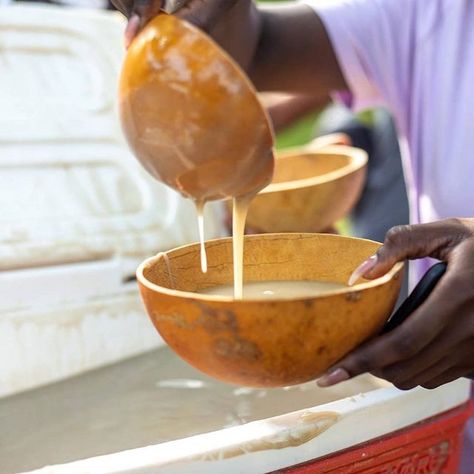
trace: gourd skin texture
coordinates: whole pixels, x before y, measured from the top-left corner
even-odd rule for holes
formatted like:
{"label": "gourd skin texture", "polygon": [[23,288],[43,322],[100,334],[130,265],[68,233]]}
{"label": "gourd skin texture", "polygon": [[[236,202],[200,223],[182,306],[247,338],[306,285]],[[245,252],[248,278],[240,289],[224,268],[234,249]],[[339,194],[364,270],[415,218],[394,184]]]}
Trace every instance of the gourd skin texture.
{"label": "gourd skin texture", "polygon": [[130,46],[125,61],[120,82],[120,110],[123,129],[132,151],[151,175],[175,189],[185,196],[200,202],[254,194],[270,183],[273,172],[273,134],[266,114],[251,84],[235,62],[214,42],[195,27],[172,16],[159,15],[147,25]]}

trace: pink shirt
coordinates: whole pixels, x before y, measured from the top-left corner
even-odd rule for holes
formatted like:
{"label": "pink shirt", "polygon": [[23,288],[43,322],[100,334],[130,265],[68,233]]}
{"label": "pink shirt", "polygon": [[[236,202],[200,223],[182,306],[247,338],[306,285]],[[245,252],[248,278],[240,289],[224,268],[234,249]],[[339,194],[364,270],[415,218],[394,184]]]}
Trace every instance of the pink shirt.
{"label": "pink shirt", "polygon": [[[392,112],[397,123],[404,152],[404,166],[409,195],[412,223],[423,223],[450,217],[474,217],[474,0],[306,0],[317,12],[327,29],[351,93],[351,103],[355,110],[376,106],[385,106]],[[426,269],[419,268],[418,274]]]}

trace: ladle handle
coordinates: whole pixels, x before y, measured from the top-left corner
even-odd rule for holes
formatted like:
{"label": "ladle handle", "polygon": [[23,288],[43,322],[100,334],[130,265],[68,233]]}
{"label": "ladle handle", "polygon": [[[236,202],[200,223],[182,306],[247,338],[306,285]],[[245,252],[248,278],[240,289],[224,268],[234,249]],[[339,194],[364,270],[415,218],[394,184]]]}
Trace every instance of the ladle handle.
{"label": "ladle handle", "polygon": [[[391,331],[403,323],[429,296],[447,270],[447,264],[443,262],[436,264],[430,268],[412,292],[395,313],[394,313],[385,326],[382,333],[386,333]],[[474,372],[465,377],[474,380]]]}
{"label": "ladle handle", "polygon": [[430,268],[412,292],[401,305],[398,310],[394,313],[385,326],[382,332],[385,333],[391,331],[400,325],[427,299],[439,281],[445,273],[447,268],[447,264],[443,262],[436,264]]}

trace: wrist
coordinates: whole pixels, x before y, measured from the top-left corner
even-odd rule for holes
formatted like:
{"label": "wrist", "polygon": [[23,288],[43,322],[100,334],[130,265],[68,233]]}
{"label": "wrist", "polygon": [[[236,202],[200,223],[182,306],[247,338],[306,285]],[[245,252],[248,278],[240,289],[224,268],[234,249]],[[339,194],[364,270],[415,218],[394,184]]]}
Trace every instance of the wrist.
{"label": "wrist", "polygon": [[253,1],[238,1],[232,8],[227,11],[215,26],[211,29],[210,34],[233,58],[245,71],[250,72],[257,50],[262,28],[262,14]]}

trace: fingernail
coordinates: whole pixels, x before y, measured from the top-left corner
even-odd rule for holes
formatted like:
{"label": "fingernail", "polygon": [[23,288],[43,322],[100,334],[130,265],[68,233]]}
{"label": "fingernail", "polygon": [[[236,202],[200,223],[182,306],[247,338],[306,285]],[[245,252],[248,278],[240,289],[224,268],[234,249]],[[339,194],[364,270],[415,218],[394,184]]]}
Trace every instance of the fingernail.
{"label": "fingernail", "polygon": [[127,50],[136,34],[137,35],[140,23],[140,18],[135,14],[130,17],[130,18],[127,24],[124,34],[124,39],[125,47]]}
{"label": "fingernail", "polygon": [[365,275],[371,270],[373,269],[377,262],[377,257],[378,256],[374,255],[365,261],[353,272],[348,281],[348,286],[353,286],[359,279]]}
{"label": "fingernail", "polygon": [[347,380],[351,377],[345,369],[341,368],[337,368],[322,376],[317,382],[317,385],[322,388],[331,386]]}

